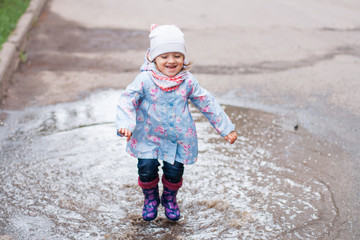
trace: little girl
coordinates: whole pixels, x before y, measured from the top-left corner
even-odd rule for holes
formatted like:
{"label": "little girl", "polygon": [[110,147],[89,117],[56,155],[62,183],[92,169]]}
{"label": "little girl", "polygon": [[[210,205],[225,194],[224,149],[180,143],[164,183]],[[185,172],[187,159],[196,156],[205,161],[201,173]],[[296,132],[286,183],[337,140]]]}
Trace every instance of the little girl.
{"label": "little girl", "polygon": [[[173,25],[152,25],[150,35],[150,48],[145,57],[145,61],[141,68],[141,72],[120,96],[116,114],[116,126],[118,135],[126,137],[128,142],[126,150],[131,155],[138,158],[138,183],[142,190],[145,197],[142,216],[145,221],[153,221],[157,216],[157,209],[160,203],[164,206],[166,217],[174,222],[180,219],[180,213],[176,198],[177,193],[183,182],[184,164],[192,164],[196,162],[198,153],[198,147],[196,129],[189,110],[189,100],[205,115],[219,134],[232,144],[237,138],[232,122],[214,98],[208,91],[201,87],[195,77],[187,70],[188,65],[185,61],[186,54],[184,36],[181,30]],[[158,182],[159,182],[158,168],[160,164],[158,160],[163,160],[163,174],[162,179],[163,191],[161,198],[159,196]]]}

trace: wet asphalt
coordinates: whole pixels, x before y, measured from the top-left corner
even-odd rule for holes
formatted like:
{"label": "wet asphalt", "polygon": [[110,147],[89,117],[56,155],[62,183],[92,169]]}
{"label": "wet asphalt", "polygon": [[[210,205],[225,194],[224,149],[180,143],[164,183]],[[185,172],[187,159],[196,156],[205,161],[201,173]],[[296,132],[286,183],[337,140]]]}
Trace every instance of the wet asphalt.
{"label": "wet asphalt", "polygon": [[[334,191],[352,191],[343,187],[332,174],[339,173],[339,162],[349,157],[346,153],[320,141],[304,130],[296,129],[283,119],[268,113],[224,105],[225,110],[233,120],[241,134],[236,144],[230,145],[217,135],[205,118],[194,107],[192,109],[199,136],[200,154],[198,162],[194,165],[186,167],[183,186],[178,196],[183,218],[177,224],[167,221],[161,208],[157,221],[148,224],[141,219],[142,195],[137,183],[136,160],[125,153],[125,141],[118,138],[114,130],[114,106],[121,91],[117,90],[97,91],[80,101],[43,106],[36,106],[14,111],[5,111],[7,116],[1,127],[2,144],[1,159],[1,230],[18,239],[143,239],[224,239],[228,238],[271,239],[308,239],[348,237],[354,226],[343,220],[357,217],[350,212],[343,211],[348,205],[334,196]],[[346,232],[338,231],[346,227]]]}

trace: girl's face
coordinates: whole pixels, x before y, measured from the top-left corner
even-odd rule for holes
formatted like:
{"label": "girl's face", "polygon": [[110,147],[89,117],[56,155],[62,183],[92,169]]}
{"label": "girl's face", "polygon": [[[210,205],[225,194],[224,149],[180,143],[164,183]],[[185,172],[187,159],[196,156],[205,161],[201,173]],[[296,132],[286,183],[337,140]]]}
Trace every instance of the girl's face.
{"label": "girl's face", "polygon": [[160,55],[155,58],[155,64],[158,70],[169,77],[173,77],[182,70],[184,62],[184,58],[183,54],[176,52],[171,52],[169,53],[165,53]]}

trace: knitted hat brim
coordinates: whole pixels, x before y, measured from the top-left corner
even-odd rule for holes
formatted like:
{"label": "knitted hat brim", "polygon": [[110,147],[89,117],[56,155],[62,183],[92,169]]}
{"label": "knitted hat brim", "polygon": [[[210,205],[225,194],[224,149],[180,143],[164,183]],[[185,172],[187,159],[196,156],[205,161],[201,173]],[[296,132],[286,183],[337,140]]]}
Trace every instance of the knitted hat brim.
{"label": "knitted hat brim", "polygon": [[165,43],[160,45],[154,49],[150,49],[149,58],[150,61],[152,61],[158,56],[165,53],[174,52],[178,52],[183,54],[185,59],[185,56],[186,50],[184,45],[183,44],[175,43]]}

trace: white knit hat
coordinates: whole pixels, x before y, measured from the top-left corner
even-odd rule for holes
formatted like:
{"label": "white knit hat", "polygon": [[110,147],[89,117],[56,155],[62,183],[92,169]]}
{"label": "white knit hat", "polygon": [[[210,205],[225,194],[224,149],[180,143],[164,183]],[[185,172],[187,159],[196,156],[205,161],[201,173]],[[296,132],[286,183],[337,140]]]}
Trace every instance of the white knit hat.
{"label": "white knit hat", "polygon": [[174,25],[163,25],[159,26],[153,25],[151,27],[151,31],[149,35],[150,43],[150,49],[149,58],[151,62],[158,56],[164,53],[173,52],[177,52],[181,53],[185,56],[186,49],[185,48],[184,34],[179,28]]}

